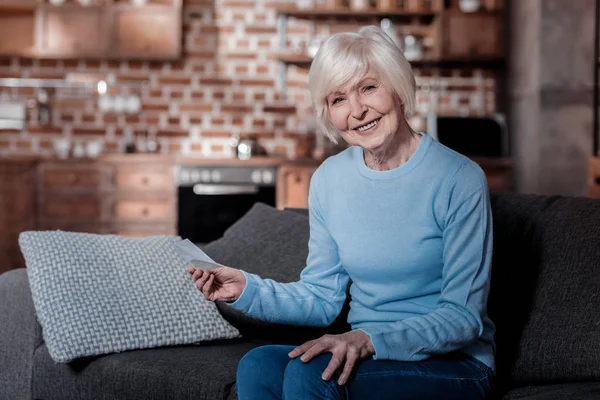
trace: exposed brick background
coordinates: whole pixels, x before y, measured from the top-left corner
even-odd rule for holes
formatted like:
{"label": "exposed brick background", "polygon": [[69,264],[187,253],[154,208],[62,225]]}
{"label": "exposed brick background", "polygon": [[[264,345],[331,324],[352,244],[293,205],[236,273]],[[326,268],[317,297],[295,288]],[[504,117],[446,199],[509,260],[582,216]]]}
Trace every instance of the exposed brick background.
{"label": "exposed brick background", "polygon": [[[74,143],[100,139],[105,142],[105,151],[122,152],[127,142],[143,131],[159,141],[161,152],[195,154],[210,157],[230,157],[234,155],[230,142],[231,133],[242,136],[255,135],[268,152],[292,157],[305,155],[314,139],[310,121],[310,101],[307,87],[308,71],[306,66],[287,65],[286,93],[278,93],[277,84],[279,65],[274,56],[279,50],[276,7],[287,4],[310,5],[306,2],[257,0],[184,0],[184,53],[182,59],[174,62],[109,61],[83,60],[35,60],[16,58],[0,59],[0,77],[67,79],[71,73],[88,73],[104,77],[110,82],[109,94],[133,94],[141,96],[142,110],[136,114],[99,112],[97,105],[98,99],[93,92],[70,89],[56,89],[51,93],[52,123],[48,126],[39,126],[34,90],[29,88],[0,88],[0,99],[28,100],[28,124],[24,131],[0,130],[0,154],[28,154],[53,155],[52,142],[60,138],[70,138]],[[433,110],[444,114],[483,115],[496,111],[495,99],[496,81],[492,71],[477,69],[467,71],[458,69],[415,68],[418,86],[418,111],[421,115]],[[293,49],[305,48],[315,34],[323,36],[358,25],[356,21],[349,21],[313,20],[289,18],[286,45]],[[411,121],[416,130],[423,129],[422,119],[418,117]]]}

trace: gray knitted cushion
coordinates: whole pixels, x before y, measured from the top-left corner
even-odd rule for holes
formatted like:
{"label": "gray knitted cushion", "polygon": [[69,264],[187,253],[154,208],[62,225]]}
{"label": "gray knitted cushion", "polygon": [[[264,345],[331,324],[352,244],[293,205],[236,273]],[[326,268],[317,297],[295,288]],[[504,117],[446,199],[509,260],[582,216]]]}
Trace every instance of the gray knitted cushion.
{"label": "gray knitted cushion", "polygon": [[76,358],[159,346],[188,344],[203,341],[238,337],[240,332],[221,317],[214,303],[206,301],[190,279],[186,263],[174,250],[172,243],[178,239],[172,236],[158,236],[140,239],[135,239],[112,235],[103,235],[57,231],[25,232],[20,235],[19,242],[24,255],[36,313],[43,330],[43,336],[51,357],[57,362],[68,362]]}

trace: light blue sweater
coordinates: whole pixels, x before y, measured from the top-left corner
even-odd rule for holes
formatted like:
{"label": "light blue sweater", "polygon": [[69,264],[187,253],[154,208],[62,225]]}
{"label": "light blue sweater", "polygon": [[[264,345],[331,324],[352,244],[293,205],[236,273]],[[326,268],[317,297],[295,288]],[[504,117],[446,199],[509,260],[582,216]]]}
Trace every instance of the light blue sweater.
{"label": "light blue sweater", "polygon": [[347,318],[353,329],[361,329],[370,336],[376,353],[373,358],[379,360],[419,361],[435,355],[459,350],[473,356],[494,369],[494,324],[487,316],[486,307],[490,284],[492,245],[492,221],[486,178],[479,165],[423,135],[416,151],[408,161],[400,167],[389,171],[375,171],[365,166],[361,147],[352,147],[326,160],[315,173],[311,181],[309,199],[310,229],[309,254],[299,282],[280,283],[244,272],[247,284],[238,300],[230,304],[234,308],[266,321],[303,325],[327,326],[337,317],[345,300],[347,283],[351,277],[351,309]]}

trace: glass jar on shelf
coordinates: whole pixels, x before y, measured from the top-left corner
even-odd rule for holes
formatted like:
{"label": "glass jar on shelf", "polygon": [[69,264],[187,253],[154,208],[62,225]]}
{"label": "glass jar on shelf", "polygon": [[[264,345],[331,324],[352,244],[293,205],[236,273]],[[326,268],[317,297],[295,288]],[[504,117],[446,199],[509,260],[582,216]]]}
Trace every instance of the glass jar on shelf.
{"label": "glass jar on shelf", "polygon": [[395,10],[408,10],[409,8],[409,0],[379,0],[377,6],[380,10],[384,10],[388,11]]}
{"label": "glass jar on shelf", "polygon": [[404,35],[403,44],[403,49],[405,58],[409,61],[415,61],[423,59],[423,49],[421,41],[417,36],[410,34]]}
{"label": "glass jar on shelf", "polygon": [[346,10],[350,9],[350,0],[325,0],[325,7],[332,10]]}

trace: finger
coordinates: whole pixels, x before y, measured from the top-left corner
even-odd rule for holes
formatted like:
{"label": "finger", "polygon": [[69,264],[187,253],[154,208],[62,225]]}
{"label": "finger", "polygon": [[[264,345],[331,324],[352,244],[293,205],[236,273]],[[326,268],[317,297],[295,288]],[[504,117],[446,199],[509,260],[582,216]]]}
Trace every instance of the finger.
{"label": "finger", "polygon": [[201,269],[197,269],[192,276],[192,280],[195,282],[199,279],[204,275],[203,271]]}
{"label": "finger", "polygon": [[210,274],[205,273],[199,278],[195,281],[195,284],[198,289],[202,291],[202,289],[205,284],[209,278],[211,276],[209,276]]}
{"label": "finger", "polygon": [[329,380],[333,375],[338,368],[339,368],[343,361],[344,360],[335,354],[333,354],[332,358],[329,363],[327,367],[324,371],[322,375],[322,379],[325,380]]}
{"label": "finger", "polygon": [[306,362],[310,361],[311,360],[318,355],[328,350],[329,346],[321,341],[317,341],[316,343],[301,356],[301,361]]}
{"label": "finger", "polygon": [[208,279],[202,288],[202,291],[206,298],[210,300],[214,300],[210,298],[211,294],[211,289],[214,282],[214,275],[212,274],[206,274],[209,276]]}
{"label": "finger", "polygon": [[294,358],[302,354],[311,347],[314,343],[314,341],[308,341],[292,350],[292,351],[288,353],[289,358]]}
{"label": "finger", "polygon": [[196,270],[193,266],[189,266],[188,268],[188,272],[191,274],[193,274]]}
{"label": "finger", "polygon": [[348,380],[353,370],[355,365],[358,358],[358,354],[354,352],[349,352],[347,355],[346,361],[341,375],[339,379],[338,380],[338,384],[340,385],[344,385]]}

